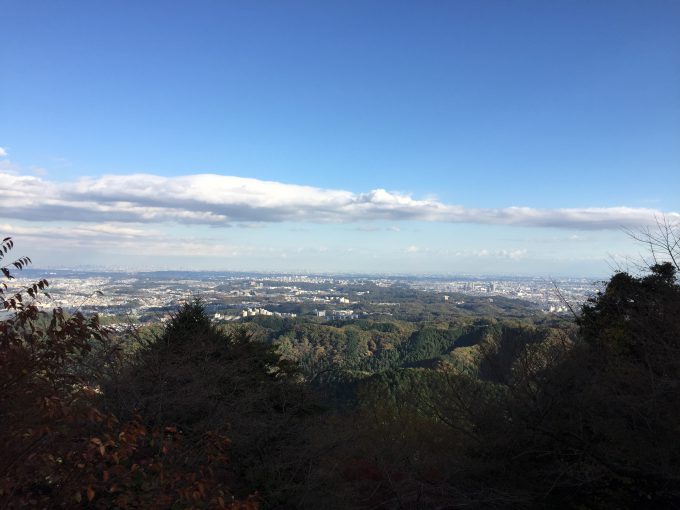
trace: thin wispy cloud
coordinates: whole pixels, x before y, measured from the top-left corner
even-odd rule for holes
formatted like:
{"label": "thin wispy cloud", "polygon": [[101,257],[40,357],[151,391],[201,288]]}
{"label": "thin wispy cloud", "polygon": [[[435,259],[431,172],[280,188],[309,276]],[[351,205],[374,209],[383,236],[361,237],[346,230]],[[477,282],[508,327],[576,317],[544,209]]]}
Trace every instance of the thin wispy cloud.
{"label": "thin wispy cloud", "polygon": [[251,246],[237,245],[213,239],[201,238],[174,239],[160,233],[149,230],[117,224],[78,224],[67,227],[59,226],[18,226],[7,223],[0,223],[0,232],[29,242],[36,241],[49,244],[51,250],[71,251],[75,249],[96,250],[103,250],[151,256],[162,256],[170,253],[176,256],[199,257],[233,257],[246,254],[251,254],[257,249]]}
{"label": "thin wispy cloud", "polygon": [[105,242],[117,242],[125,240],[140,240],[163,239],[161,235],[148,230],[119,224],[98,223],[71,225],[67,227],[41,224],[28,226],[22,225],[14,225],[7,223],[0,223],[0,231],[3,235],[18,236],[31,239],[47,239],[52,242],[61,240],[68,243],[73,243],[79,240],[89,244],[94,240],[101,240]]}
{"label": "thin wispy cloud", "polygon": [[83,178],[68,182],[51,181],[39,176],[0,173],[0,189],[3,199],[0,209],[0,216],[31,221],[58,221],[138,223],[170,222],[188,224],[222,225],[237,221],[245,224],[275,222],[344,223],[381,221],[419,221],[581,229],[611,229],[648,225],[663,213],[672,220],[680,219],[680,214],[648,208],[608,207],[539,209],[519,206],[492,208],[473,208],[444,203],[433,198],[419,199],[404,193],[376,189],[360,193],[239,177],[205,174],[171,177],[146,174],[108,175],[97,178]]}

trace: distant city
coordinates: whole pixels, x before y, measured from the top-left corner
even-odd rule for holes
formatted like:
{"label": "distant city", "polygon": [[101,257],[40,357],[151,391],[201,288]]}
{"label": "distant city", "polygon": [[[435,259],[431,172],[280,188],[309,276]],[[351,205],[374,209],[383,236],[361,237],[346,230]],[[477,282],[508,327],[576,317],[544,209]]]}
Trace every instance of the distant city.
{"label": "distant city", "polygon": [[123,272],[99,272],[68,270],[42,271],[33,269],[17,275],[16,285],[24,285],[37,278],[46,277],[49,281],[48,296],[41,297],[40,304],[44,309],[60,307],[70,311],[97,312],[111,324],[164,322],[177,307],[193,297],[199,297],[216,322],[231,322],[258,315],[291,318],[299,316],[314,316],[327,320],[355,319],[369,315],[398,313],[399,300],[391,299],[392,292],[414,291],[417,299],[463,309],[473,303],[515,300],[538,313],[553,314],[570,313],[569,307],[576,308],[598,292],[600,282],[585,278],[562,278],[554,280],[534,277],[451,277],[307,275],[172,271],[127,273]]}

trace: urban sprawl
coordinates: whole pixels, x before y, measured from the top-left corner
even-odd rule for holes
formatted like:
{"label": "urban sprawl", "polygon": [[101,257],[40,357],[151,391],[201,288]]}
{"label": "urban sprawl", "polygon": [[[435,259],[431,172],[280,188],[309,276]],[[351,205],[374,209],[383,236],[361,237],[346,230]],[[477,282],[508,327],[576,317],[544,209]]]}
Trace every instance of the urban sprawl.
{"label": "urban sprawl", "polygon": [[[580,278],[560,279],[505,277],[488,278],[452,277],[362,277],[295,275],[173,272],[135,273],[98,273],[71,271],[47,272],[49,283],[48,295],[39,300],[44,309],[59,307],[73,311],[96,312],[113,323],[140,323],[165,321],[176,308],[193,297],[199,297],[216,322],[228,322],[259,315],[293,318],[299,315],[320,317],[328,320],[353,319],[379,313],[392,314],[399,303],[384,300],[391,290],[408,289],[420,291],[431,300],[440,301],[448,306],[465,306],[466,300],[483,298],[492,303],[495,297],[517,299],[536,307],[537,311],[556,314],[569,313],[569,306],[577,307],[598,291],[598,282],[592,279]],[[17,281],[18,286],[32,281],[30,275],[23,275]]]}

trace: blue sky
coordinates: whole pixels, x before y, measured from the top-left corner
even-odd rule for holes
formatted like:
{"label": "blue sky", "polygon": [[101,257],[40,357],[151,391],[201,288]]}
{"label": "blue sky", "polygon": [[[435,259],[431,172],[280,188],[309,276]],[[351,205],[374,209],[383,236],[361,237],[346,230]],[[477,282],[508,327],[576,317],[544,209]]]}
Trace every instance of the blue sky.
{"label": "blue sky", "polygon": [[3,174],[0,226],[43,267],[82,264],[127,267],[171,267],[225,269],[599,275],[609,273],[608,260],[640,251],[621,231],[621,227],[642,227],[659,214],[680,212],[680,3],[674,1],[218,2],[118,2],[6,0],[0,3],[0,170]]}

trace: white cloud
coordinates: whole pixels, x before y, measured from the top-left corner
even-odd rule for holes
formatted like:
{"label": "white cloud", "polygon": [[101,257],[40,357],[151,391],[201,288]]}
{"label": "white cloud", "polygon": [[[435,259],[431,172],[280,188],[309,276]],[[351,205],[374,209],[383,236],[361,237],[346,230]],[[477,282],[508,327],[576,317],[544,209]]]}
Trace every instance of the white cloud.
{"label": "white cloud", "polygon": [[139,256],[164,257],[169,255],[188,257],[232,257],[254,253],[257,249],[251,246],[237,246],[217,240],[201,238],[175,239],[158,232],[125,225],[105,223],[101,224],[81,224],[66,226],[18,226],[6,223],[0,223],[0,231],[5,235],[20,238],[29,244],[38,242],[40,246],[47,246],[51,250],[71,251],[84,250],[104,250],[117,253],[132,254]]}
{"label": "white cloud", "polygon": [[[145,174],[110,175],[67,182],[50,181],[39,176],[20,175],[6,172],[0,174],[0,217],[39,221],[116,222],[169,222],[218,226],[236,222],[246,225],[285,221],[322,223],[327,222],[406,221],[410,220],[457,223],[467,223],[586,229],[612,229],[647,225],[664,212],[649,208],[613,207],[538,209],[528,207],[472,208],[443,203],[433,198],[417,199],[407,194],[378,189],[362,193],[297,185],[239,177],[209,174],[169,177]],[[680,213],[666,213],[670,220],[680,220]]]}
{"label": "white cloud", "polygon": [[499,250],[496,254],[497,257],[502,258],[507,258],[512,260],[516,260],[521,259],[526,257],[527,253],[527,249],[517,249],[513,250]]}
{"label": "white cloud", "polygon": [[444,250],[437,253],[440,255],[453,256],[461,258],[503,259],[516,260],[525,259],[529,252],[525,249],[492,249],[482,248],[484,249],[472,250],[460,250],[456,251]]}
{"label": "white cloud", "polygon": [[39,227],[32,226],[28,227],[0,223],[0,231],[5,235],[31,237],[45,239],[61,239],[71,242],[76,239],[91,238],[114,238],[118,239],[153,238],[161,238],[158,234],[151,233],[142,229],[130,227],[126,225],[106,224],[108,223],[96,224],[84,224],[66,227],[39,226]]}
{"label": "white cloud", "polygon": [[2,147],[0,147],[0,157],[7,157],[8,155],[7,150]]}
{"label": "white cloud", "polygon": [[259,229],[266,228],[266,225],[262,223],[242,223],[237,225],[239,228],[250,229]]}

